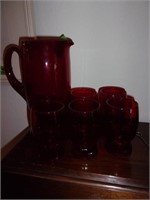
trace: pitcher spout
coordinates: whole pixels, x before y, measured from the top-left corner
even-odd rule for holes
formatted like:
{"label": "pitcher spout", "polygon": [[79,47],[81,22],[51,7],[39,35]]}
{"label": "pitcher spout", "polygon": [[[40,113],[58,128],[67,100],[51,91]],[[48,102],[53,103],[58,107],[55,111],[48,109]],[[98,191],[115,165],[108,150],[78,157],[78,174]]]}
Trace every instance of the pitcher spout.
{"label": "pitcher spout", "polygon": [[70,46],[74,45],[74,41],[73,43],[72,39],[68,38],[67,42],[69,46]]}
{"label": "pitcher spout", "polygon": [[59,40],[66,41],[66,43],[70,46],[74,45],[74,43],[71,38],[67,37],[63,34],[62,35],[61,34],[59,38],[61,39]]}

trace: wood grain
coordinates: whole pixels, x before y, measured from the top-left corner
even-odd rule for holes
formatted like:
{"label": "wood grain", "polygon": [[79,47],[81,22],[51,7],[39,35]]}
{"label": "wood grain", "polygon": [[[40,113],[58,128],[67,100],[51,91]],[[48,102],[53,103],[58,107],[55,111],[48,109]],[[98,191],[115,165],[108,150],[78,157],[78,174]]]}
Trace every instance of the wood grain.
{"label": "wood grain", "polygon": [[[25,129],[26,135],[2,161],[2,198],[36,198],[34,199],[43,198],[60,198],[73,199],[83,198],[102,199],[106,198],[111,199],[149,199],[149,150],[139,138],[135,137],[132,143],[132,154],[127,156],[113,154],[106,151],[102,138],[98,142],[98,155],[92,159],[79,159],[72,157],[71,148],[72,145],[70,140],[65,140],[64,144],[65,148],[64,154],[62,158],[54,162],[39,159],[34,155],[37,155],[37,150],[35,147],[28,130]],[[144,138],[149,142],[149,124],[140,122],[138,131],[142,132]]]}

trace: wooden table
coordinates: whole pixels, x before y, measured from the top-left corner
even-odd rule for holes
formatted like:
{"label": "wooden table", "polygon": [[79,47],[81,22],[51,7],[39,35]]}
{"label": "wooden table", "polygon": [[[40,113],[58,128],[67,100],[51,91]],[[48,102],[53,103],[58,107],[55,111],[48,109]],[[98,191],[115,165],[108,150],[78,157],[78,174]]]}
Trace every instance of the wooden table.
{"label": "wooden table", "polygon": [[[34,145],[31,139],[31,136],[28,128],[21,134],[23,137],[19,143],[15,145],[15,146],[2,161],[2,198],[17,198],[22,199],[35,198],[33,199],[57,198],[61,199],[64,198],[75,199],[79,198],[102,199],[106,198],[111,199],[111,198],[118,199],[149,199],[149,150],[141,140],[136,136],[132,142],[133,149],[130,156],[116,155],[107,152],[103,143],[103,139],[98,141],[98,154],[95,158],[87,160],[73,158],[70,150],[71,146],[70,140],[66,140],[65,145],[65,152],[62,158],[55,162],[45,161],[37,161],[33,160]],[[149,141],[149,123],[140,123],[138,130],[142,133],[144,138]]]}

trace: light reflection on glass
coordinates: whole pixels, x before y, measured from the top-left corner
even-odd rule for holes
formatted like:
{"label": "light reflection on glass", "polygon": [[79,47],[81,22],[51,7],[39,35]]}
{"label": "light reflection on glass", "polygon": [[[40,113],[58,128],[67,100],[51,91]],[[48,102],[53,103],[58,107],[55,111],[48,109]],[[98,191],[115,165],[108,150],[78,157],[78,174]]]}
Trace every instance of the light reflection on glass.
{"label": "light reflection on glass", "polygon": [[84,164],[83,162],[81,168],[83,171],[87,171],[88,169],[88,163],[84,162]]}
{"label": "light reflection on glass", "polygon": [[46,60],[45,65],[47,68],[48,66],[48,62]]}

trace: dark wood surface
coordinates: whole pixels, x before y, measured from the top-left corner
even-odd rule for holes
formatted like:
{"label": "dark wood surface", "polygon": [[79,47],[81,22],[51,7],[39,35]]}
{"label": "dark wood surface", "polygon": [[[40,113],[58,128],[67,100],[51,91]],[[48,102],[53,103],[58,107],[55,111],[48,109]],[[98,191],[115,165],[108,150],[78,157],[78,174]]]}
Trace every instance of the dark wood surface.
{"label": "dark wood surface", "polygon": [[[109,199],[113,198],[116,199],[149,199],[149,150],[141,140],[136,136],[132,142],[132,153],[128,156],[112,154],[107,152],[102,139],[98,140],[98,154],[95,158],[86,160],[87,159],[81,159],[73,158],[71,151],[71,144],[70,140],[65,140],[65,150],[62,158],[54,162],[35,159],[35,147],[28,129],[25,129],[26,134],[23,134],[24,137],[2,161],[2,198],[17,198],[21,199],[26,198],[42,199],[49,198],[60,198],[58,199],[66,198],[75,199],[79,198],[102,199],[106,198]],[[143,135],[146,141],[149,141],[149,123],[140,123],[138,129]]]}

